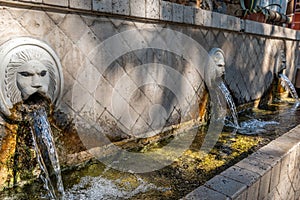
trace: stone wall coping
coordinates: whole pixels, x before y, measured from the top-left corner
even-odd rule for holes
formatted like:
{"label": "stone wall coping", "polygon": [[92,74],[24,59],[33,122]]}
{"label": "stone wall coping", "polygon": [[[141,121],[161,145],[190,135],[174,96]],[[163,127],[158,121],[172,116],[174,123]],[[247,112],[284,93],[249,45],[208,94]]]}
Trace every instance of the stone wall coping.
{"label": "stone wall coping", "polygon": [[290,176],[293,170],[295,169],[299,170],[299,161],[300,139],[300,124],[298,126],[271,142],[246,158],[242,160],[208,181],[204,185],[199,187],[183,198],[184,200],[193,199],[203,199],[203,194],[205,194],[206,199],[210,199],[210,197],[218,196],[223,197],[220,199],[262,199],[268,195],[268,193],[274,190],[284,182],[285,176]]}
{"label": "stone wall coping", "polygon": [[200,9],[194,7],[182,5],[161,0],[83,0],[34,0],[0,0],[0,4],[5,3],[9,5],[25,5],[44,8],[47,7],[59,9],[67,9],[68,11],[81,12],[86,12],[96,14],[122,16],[128,18],[137,18],[145,20],[173,23],[179,23],[185,25],[191,25],[217,29],[221,29],[227,31],[241,32],[275,38],[283,38],[293,40],[300,40],[300,32],[292,29],[258,22],[247,20],[243,20],[237,17],[232,16]]}

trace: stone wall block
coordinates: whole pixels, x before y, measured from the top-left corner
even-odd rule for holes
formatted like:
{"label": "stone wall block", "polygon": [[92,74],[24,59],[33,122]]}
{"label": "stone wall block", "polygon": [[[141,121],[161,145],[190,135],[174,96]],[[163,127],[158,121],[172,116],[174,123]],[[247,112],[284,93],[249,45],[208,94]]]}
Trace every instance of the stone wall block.
{"label": "stone wall block", "polygon": [[194,8],[190,6],[185,6],[184,9],[184,15],[183,13],[184,18],[183,22],[189,24],[194,24],[195,12],[195,8]]}
{"label": "stone wall block", "polygon": [[75,43],[79,41],[80,39],[89,29],[87,25],[85,23],[80,17],[79,15],[69,14],[64,19],[64,20],[59,26],[64,33]]}
{"label": "stone wall block", "polygon": [[172,15],[173,13],[173,22],[177,22],[182,23],[183,21],[184,10],[184,6],[179,4],[174,3],[173,6]]}
{"label": "stone wall block", "polygon": [[92,10],[101,12],[110,13],[112,12],[112,0],[92,0]]}
{"label": "stone wall block", "polygon": [[268,171],[265,175],[261,177],[260,182],[260,186],[258,195],[258,199],[262,199],[268,195],[269,191],[271,176],[271,171],[272,170]]}
{"label": "stone wall block", "polygon": [[247,187],[246,185],[228,178],[218,175],[211,179],[203,185],[225,195],[231,197],[232,199],[236,198],[243,193],[243,192]]}
{"label": "stone wall block", "polygon": [[202,187],[199,187],[195,190],[193,191],[183,198],[183,200],[195,200],[200,198],[204,200],[210,200],[214,199],[223,200],[229,200],[229,198],[225,195],[218,192],[214,190],[208,188],[204,186],[200,186]]}
{"label": "stone wall block", "polygon": [[56,27],[52,20],[49,17],[45,12],[38,10],[33,10],[31,11],[26,12],[19,18],[18,19],[19,23],[26,29],[31,36],[40,37],[42,37],[46,35]]}
{"label": "stone wall block", "polygon": [[257,200],[258,198],[260,183],[259,179],[258,181],[253,184],[248,188],[247,193],[247,200]]}
{"label": "stone wall block", "polygon": [[158,0],[146,0],[146,18],[155,19],[159,19],[160,15],[160,2],[162,1]]}
{"label": "stone wall block", "polygon": [[22,2],[27,2],[38,3],[42,3],[44,1],[42,0],[18,0]]}
{"label": "stone wall block", "polygon": [[271,190],[276,189],[276,185],[277,186],[279,182],[280,172],[280,163],[279,163],[273,167],[271,173],[270,187],[270,191],[273,191]]}
{"label": "stone wall block", "polygon": [[70,8],[80,9],[85,10],[91,10],[92,8],[92,0],[69,0]]}
{"label": "stone wall block", "polygon": [[129,0],[121,0],[123,1],[117,0],[112,0],[112,13],[117,14],[125,15],[129,15],[130,13],[130,7]]}
{"label": "stone wall block", "polygon": [[173,7],[172,3],[166,1],[162,1],[161,4],[160,15],[160,19],[163,20],[168,21],[172,21],[173,19],[173,14],[172,9],[173,11]]}
{"label": "stone wall block", "polygon": [[145,1],[147,0],[130,0],[130,15],[132,16],[145,18],[146,14],[146,3]]}
{"label": "stone wall block", "polygon": [[43,0],[43,3],[46,4],[51,5],[64,7],[68,7],[68,0]]}
{"label": "stone wall block", "polygon": [[205,10],[199,9],[195,9],[195,19],[194,21],[196,25],[200,25],[203,26],[204,24],[204,20],[206,20],[203,14],[204,13],[203,11]]}

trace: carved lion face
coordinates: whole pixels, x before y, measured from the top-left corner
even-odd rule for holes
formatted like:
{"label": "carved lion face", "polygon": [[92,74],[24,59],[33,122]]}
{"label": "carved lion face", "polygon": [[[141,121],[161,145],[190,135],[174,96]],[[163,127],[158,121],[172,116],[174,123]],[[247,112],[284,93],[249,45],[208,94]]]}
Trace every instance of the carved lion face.
{"label": "carved lion face", "polygon": [[212,57],[217,66],[216,71],[216,77],[220,77],[224,75],[225,71],[225,60],[222,52],[218,51],[216,52],[212,55]]}
{"label": "carved lion face", "polygon": [[36,60],[31,60],[17,68],[16,80],[18,89],[20,90],[22,99],[25,100],[30,96],[35,93],[38,92],[45,95],[48,93],[48,89],[50,81],[49,73],[47,67],[40,62]]}

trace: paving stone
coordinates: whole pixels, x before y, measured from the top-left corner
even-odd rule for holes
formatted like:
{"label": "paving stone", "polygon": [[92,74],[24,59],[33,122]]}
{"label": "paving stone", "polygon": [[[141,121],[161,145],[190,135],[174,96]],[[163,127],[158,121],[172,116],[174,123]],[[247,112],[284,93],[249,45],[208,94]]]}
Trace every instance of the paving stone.
{"label": "paving stone", "polygon": [[94,11],[98,11],[102,12],[111,13],[112,11],[112,0],[93,0],[92,3],[92,8]]}
{"label": "paving stone", "polygon": [[146,18],[155,19],[159,19],[160,15],[160,0],[146,0]]}
{"label": "paving stone", "polygon": [[198,199],[205,200],[210,200],[214,199],[219,200],[229,200],[229,198],[225,196],[225,195],[208,188],[204,186],[201,186],[196,189],[183,198],[183,200],[200,200]]}
{"label": "paving stone", "polygon": [[73,8],[87,10],[91,10],[92,8],[92,0],[69,0],[70,8]]}
{"label": "paving stone", "polygon": [[46,4],[60,6],[64,7],[68,7],[68,0],[58,0],[60,1],[56,0],[43,0],[43,3]]}
{"label": "paving stone", "polygon": [[123,1],[117,0],[112,0],[112,13],[117,14],[125,15],[129,15],[130,13],[130,11],[129,0],[121,0]]}
{"label": "paving stone", "polygon": [[147,0],[130,0],[130,15],[133,16],[145,18],[146,14],[145,5],[146,7],[145,1]]}
{"label": "paving stone", "polygon": [[160,19],[163,20],[168,21],[172,21],[173,19],[173,14],[172,9],[173,11],[173,7],[172,3],[171,3],[167,1],[162,1],[161,4],[160,15]]}
{"label": "paving stone", "polygon": [[184,12],[183,17],[184,15],[183,20],[184,18],[183,22],[189,24],[194,24],[195,13],[195,9],[193,7],[189,6],[184,6]]}
{"label": "paving stone", "polygon": [[178,22],[182,23],[183,21],[184,10],[184,6],[179,4],[173,3],[172,13],[173,17],[173,22]]}
{"label": "paving stone", "polygon": [[247,186],[246,185],[223,176],[217,175],[212,179],[205,183],[204,187],[205,186],[218,192],[224,194],[229,197],[231,198],[235,198],[237,197],[246,190]]}

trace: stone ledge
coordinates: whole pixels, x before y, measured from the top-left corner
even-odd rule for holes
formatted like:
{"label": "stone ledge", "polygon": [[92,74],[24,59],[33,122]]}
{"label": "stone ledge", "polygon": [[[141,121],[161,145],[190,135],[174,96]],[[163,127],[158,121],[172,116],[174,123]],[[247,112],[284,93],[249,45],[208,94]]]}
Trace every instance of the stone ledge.
{"label": "stone ledge", "polygon": [[300,40],[300,32],[296,30],[291,29],[273,25],[262,23],[257,22],[248,20],[242,20],[243,22],[244,27],[241,29],[246,33],[261,35],[271,37],[286,38],[294,40]]}
{"label": "stone ledge", "polygon": [[228,31],[241,32],[269,37],[280,38],[284,38],[292,40],[300,40],[300,32],[295,30],[278,26],[247,20],[242,20],[237,17],[200,9],[189,6],[184,6],[179,4],[158,0],[123,0],[125,1],[117,0],[87,0],[83,1],[77,0],[31,0],[1,0],[0,2],[27,4],[31,6],[41,7],[44,5],[52,7],[60,8],[73,9],[74,11],[79,10],[89,12],[118,15],[151,20],[158,20],[168,22],[179,23],[189,25],[194,25],[224,30]]}
{"label": "stone ledge", "polygon": [[[293,177],[298,177],[300,174],[300,161],[299,163],[300,155],[300,124],[298,126],[270,143],[233,166],[224,171],[220,174],[211,179],[203,186],[201,186],[187,195],[187,196],[182,199],[201,199],[205,195],[226,195],[226,198],[233,199],[272,199],[278,194],[282,200],[291,196],[296,199],[300,198],[300,193],[292,189],[296,187],[300,188],[300,184],[298,180],[293,181]],[[286,194],[285,190],[289,189],[288,186],[290,186],[290,193]],[[209,188],[214,191],[212,192],[206,188]]]}

